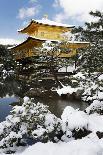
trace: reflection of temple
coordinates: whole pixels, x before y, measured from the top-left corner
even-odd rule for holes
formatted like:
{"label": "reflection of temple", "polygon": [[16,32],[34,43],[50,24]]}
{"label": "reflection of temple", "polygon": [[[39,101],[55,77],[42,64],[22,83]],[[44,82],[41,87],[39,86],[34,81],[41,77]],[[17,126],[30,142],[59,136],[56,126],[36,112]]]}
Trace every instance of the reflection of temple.
{"label": "reflection of temple", "polygon": [[68,40],[69,40],[66,46],[69,50],[68,51],[70,52],[63,53],[65,52],[58,53],[58,51],[57,50],[55,54],[62,58],[67,58],[75,55],[76,53],[76,49],[83,48],[87,47],[89,44],[85,42],[80,42],[70,41],[71,31],[74,27],[74,26],[69,25],[65,24],[57,23],[48,19],[47,19],[46,15],[42,20],[32,20],[29,24],[28,26],[23,29],[19,30],[19,33],[23,33],[28,35],[28,36],[27,40],[17,46],[13,47],[12,50],[14,56],[16,60],[20,60],[25,58],[39,56],[40,53],[39,52],[38,47],[42,47],[42,45],[45,41],[49,40],[54,42],[63,41],[67,40],[67,38],[65,34],[67,33],[68,35]]}

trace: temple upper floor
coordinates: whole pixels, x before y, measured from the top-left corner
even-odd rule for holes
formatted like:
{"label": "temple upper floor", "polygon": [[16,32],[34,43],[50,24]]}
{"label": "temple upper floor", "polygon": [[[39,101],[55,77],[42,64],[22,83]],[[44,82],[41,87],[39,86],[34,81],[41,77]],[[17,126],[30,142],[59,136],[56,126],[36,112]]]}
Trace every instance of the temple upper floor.
{"label": "temple upper floor", "polygon": [[18,32],[26,34],[29,36],[39,39],[44,39],[56,41],[62,41],[66,39],[66,36],[64,34],[68,32],[68,37],[69,39],[71,35],[71,31],[74,27],[73,25],[69,25],[55,22],[56,21],[52,21],[46,18],[41,19],[43,20],[31,20],[31,22],[24,28],[18,31]]}

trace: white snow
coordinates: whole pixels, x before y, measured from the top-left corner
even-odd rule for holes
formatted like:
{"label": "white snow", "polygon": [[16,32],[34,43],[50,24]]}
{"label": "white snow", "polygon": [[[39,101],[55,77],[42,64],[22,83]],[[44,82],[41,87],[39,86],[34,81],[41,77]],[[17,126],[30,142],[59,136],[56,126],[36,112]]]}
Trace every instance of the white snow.
{"label": "white snow", "polygon": [[47,114],[45,117],[45,126],[50,130],[52,130],[54,127],[55,121],[54,117],[55,119],[55,115],[51,114]]}
{"label": "white snow", "polygon": [[103,101],[95,100],[94,100],[92,104],[88,107],[86,109],[87,114],[90,114],[90,111],[95,111],[96,114],[96,110],[103,110]]}
{"label": "white snow", "polygon": [[32,134],[35,138],[42,136],[46,131],[47,130],[41,127],[42,126],[37,126],[38,129],[33,131]]}
{"label": "white snow", "polygon": [[76,110],[73,108],[69,106],[67,106],[64,110],[62,116],[61,117],[63,122],[62,125],[63,131],[69,130],[73,131],[75,128],[76,130],[83,129],[87,129],[88,125],[88,118],[87,114],[82,111],[77,110],[79,109]]}
{"label": "white snow", "polygon": [[80,79],[85,79],[85,76],[80,72],[77,73],[77,74],[72,77]]}
{"label": "white snow", "polygon": [[96,131],[103,132],[103,115],[100,115],[95,113],[88,116],[89,120],[88,118],[88,122],[89,126],[88,124],[88,129],[92,131],[93,132],[98,132]]}
{"label": "white snow", "polygon": [[103,74],[98,77],[98,78],[100,81],[103,80]]}
{"label": "white snow", "polygon": [[[97,131],[102,132],[103,132],[103,115],[98,115],[100,114],[94,113],[89,115],[90,110],[93,109],[93,111],[96,107],[96,109],[100,108],[102,111],[103,107],[103,101],[101,101],[95,100],[86,110],[87,113],[78,109],[75,110],[75,109],[69,106],[67,106],[64,110],[60,120],[54,115],[49,112],[44,115],[44,120],[45,118],[44,124],[45,128],[43,128],[43,126],[38,125],[36,131],[35,129],[32,133],[33,136],[34,134],[34,138],[42,136],[46,132],[51,133],[53,132],[57,124],[58,127],[58,122],[62,123],[61,124],[62,130],[64,134],[61,140],[63,140],[56,143],[50,142],[44,143],[40,143],[40,142],[28,147],[22,152],[22,150],[14,154],[15,155],[66,155],[103,155],[103,138],[99,139],[96,134]],[[12,123],[13,124],[19,122],[20,120],[18,116],[20,114],[25,115],[26,110],[24,107],[29,104],[31,105],[31,109],[30,107],[28,114],[30,114],[27,116],[29,120],[29,115],[33,113],[36,111],[37,114],[38,112],[39,118],[42,118],[42,113],[39,113],[38,108],[39,104],[43,109],[44,107],[40,103],[36,104],[38,105],[37,108],[35,104],[32,105],[30,100],[27,96],[25,97],[24,98],[24,102],[22,106],[15,106],[15,108],[13,108],[12,112],[16,112],[15,116],[10,115],[6,117],[6,121],[0,123],[0,133],[2,133],[5,127],[9,127],[10,128]],[[27,128],[26,123],[22,122],[20,130],[21,131],[17,133],[13,131],[11,131],[9,135],[4,139],[3,138],[0,142],[0,146],[1,145],[6,141],[4,140],[8,141],[11,138],[18,138],[22,137],[22,134],[27,132]],[[91,131],[92,133],[87,136],[80,139],[75,140],[72,136],[72,132],[75,128],[76,131],[86,129]],[[33,107],[35,106],[34,112],[33,111]],[[0,150],[1,155],[5,154],[1,154],[2,150]],[[70,90],[72,93],[71,89],[70,87]],[[66,142],[62,142],[62,141],[64,141]]]}
{"label": "white snow", "polygon": [[72,72],[72,74],[74,70],[75,72],[75,66],[66,66],[68,67],[63,67],[58,70],[58,72]]}
{"label": "white snow", "polygon": [[[91,100],[91,101],[94,100],[103,100],[103,92],[97,91],[99,92],[95,92],[97,93],[92,96],[89,96],[86,100],[86,101]],[[87,91],[86,89],[84,93],[85,95],[89,93],[90,95],[91,91],[91,88],[88,88]],[[85,96],[84,99],[85,101]],[[95,86],[96,86],[96,85],[95,84]]]}
{"label": "white snow", "polygon": [[32,20],[35,22],[49,25],[54,26],[68,27],[75,27],[72,25],[64,24],[53,21],[45,18],[40,19],[42,20]]}
{"label": "white snow", "polygon": [[98,78],[98,74],[97,72],[93,73],[92,72],[91,78],[87,73],[79,72],[78,73],[72,76],[71,77],[72,82],[74,80],[76,80],[76,84],[79,85],[76,87],[81,87],[83,89],[83,93],[81,97],[82,97],[82,100],[87,101],[99,100],[103,100],[103,90],[102,81],[103,75],[100,75]]}
{"label": "white snow", "polygon": [[103,92],[98,91],[98,93],[92,97],[94,98],[92,99],[101,99],[99,100],[103,99]]}
{"label": "white snow", "polygon": [[69,131],[73,131],[75,128],[76,130],[83,129],[81,130],[85,129],[89,130],[93,132],[97,132],[98,131],[103,132],[103,115],[100,115],[96,113],[89,115],[82,111],[79,111],[77,108],[76,110],[73,108],[69,106],[67,106],[64,110],[62,116],[61,115],[62,121],[62,130],[65,132]]}
{"label": "white snow", "polygon": [[103,145],[102,147],[103,142],[101,140],[100,143],[98,139],[95,134],[94,138],[92,135],[92,138],[87,137],[80,140],[74,140],[67,143],[63,142],[55,144],[56,143],[49,142],[45,144],[43,143],[37,143],[33,145],[28,147],[25,151],[20,154],[17,153],[16,155],[102,155],[103,151]]}
{"label": "white snow", "polygon": [[90,44],[90,42],[87,42],[79,41],[72,40],[67,42],[70,43],[83,44],[83,43],[86,44]]}
{"label": "white snow", "polygon": [[[70,28],[74,28],[76,26],[72,25],[64,24],[53,21],[46,18],[43,18],[39,20],[32,19],[32,22],[36,23],[49,25],[52,26],[57,26]],[[25,28],[17,30],[19,32],[23,30]],[[30,23],[26,26],[27,28],[30,24]]]}
{"label": "white snow", "polygon": [[28,101],[30,101],[29,97],[25,96],[24,99],[24,103],[28,103]]}
{"label": "white snow", "polygon": [[72,94],[73,92],[77,92],[78,90],[82,90],[82,88],[81,87],[73,88],[70,86],[63,86],[63,88],[59,89],[56,90],[59,96],[61,96],[63,94]]}

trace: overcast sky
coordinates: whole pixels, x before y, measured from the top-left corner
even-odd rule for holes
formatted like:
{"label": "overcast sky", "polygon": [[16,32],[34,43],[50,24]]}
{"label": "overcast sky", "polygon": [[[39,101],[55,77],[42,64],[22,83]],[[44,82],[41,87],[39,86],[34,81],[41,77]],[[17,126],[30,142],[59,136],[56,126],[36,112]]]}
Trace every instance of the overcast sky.
{"label": "overcast sky", "polygon": [[17,33],[17,29],[19,29],[25,26],[32,18],[35,19],[40,19],[42,18],[44,14],[48,14],[48,18],[56,21],[73,25],[83,25],[85,21],[90,21],[92,20],[88,13],[92,10],[98,10],[103,11],[103,0],[0,0],[0,41],[4,42],[4,39],[6,39],[5,42],[15,42],[15,40],[19,40],[21,41],[24,37],[21,35]]}

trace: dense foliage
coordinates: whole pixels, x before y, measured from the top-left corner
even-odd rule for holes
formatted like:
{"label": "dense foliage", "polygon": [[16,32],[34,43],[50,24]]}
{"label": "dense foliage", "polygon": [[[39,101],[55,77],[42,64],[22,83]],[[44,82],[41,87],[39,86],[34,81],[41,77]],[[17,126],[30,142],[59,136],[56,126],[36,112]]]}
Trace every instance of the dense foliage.
{"label": "dense foliage", "polygon": [[14,151],[15,153],[15,149],[19,146],[22,146],[28,144],[27,140],[31,138],[33,143],[37,142],[38,141],[46,142],[50,140],[53,141],[58,141],[58,135],[61,132],[60,119],[58,118],[48,110],[47,106],[44,105],[39,103],[36,104],[31,100],[27,97],[26,98],[25,96],[24,101],[22,106],[15,106],[11,112],[12,113],[8,116],[4,122],[0,123],[0,149],[3,149],[4,151],[9,153]]}
{"label": "dense foliage", "polygon": [[15,61],[13,59],[12,53],[11,53],[9,49],[7,49],[11,46],[4,45],[0,45],[0,71],[6,70],[7,71],[11,71],[9,70],[14,69],[15,63]]}
{"label": "dense foliage", "polygon": [[88,72],[90,73],[91,72],[97,71],[102,72],[103,70],[103,13],[99,11],[95,11],[97,12],[90,12],[90,14],[93,18],[94,16],[95,22],[85,23],[85,27],[84,28],[80,27],[75,29],[73,33],[77,33],[76,38],[79,38],[79,40],[86,41],[90,42],[90,47],[89,47],[85,49],[81,50],[81,56],[79,60],[79,66],[81,63],[82,68],[83,68]]}

